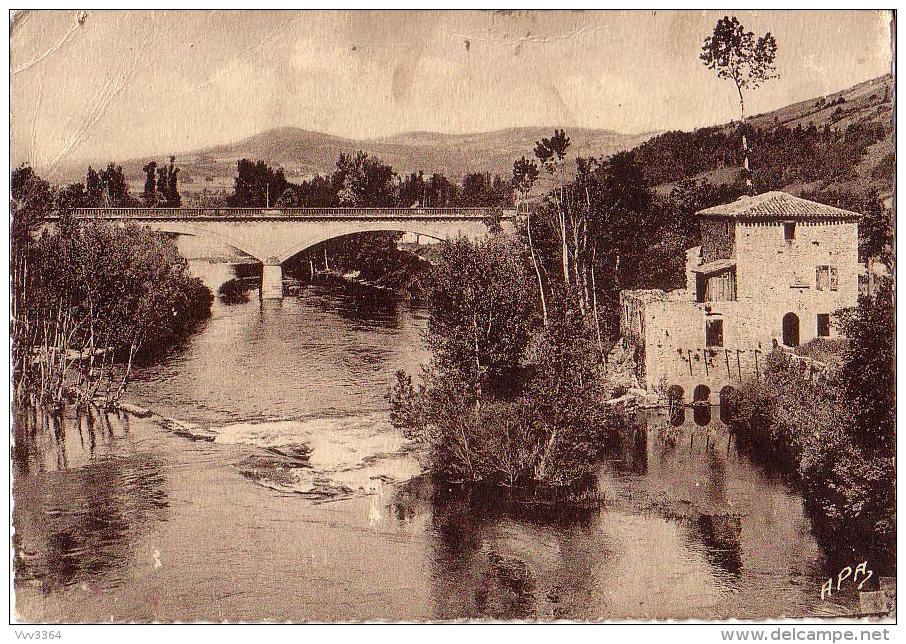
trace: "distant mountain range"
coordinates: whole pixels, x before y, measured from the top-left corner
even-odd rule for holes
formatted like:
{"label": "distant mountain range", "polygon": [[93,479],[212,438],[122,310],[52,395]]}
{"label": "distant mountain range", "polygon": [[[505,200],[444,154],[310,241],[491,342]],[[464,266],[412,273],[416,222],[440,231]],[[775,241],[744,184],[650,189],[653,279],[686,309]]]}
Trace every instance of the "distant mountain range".
{"label": "distant mountain range", "polygon": [[[296,182],[313,175],[331,173],[340,153],[361,150],[377,155],[401,174],[422,170],[427,174],[437,172],[457,181],[467,172],[485,172],[509,176],[514,161],[524,155],[530,158],[536,141],[551,134],[553,126],[512,128],[474,134],[447,134],[432,132],[409,132],[381,138],[354,140],[292,127],[275,128],[229,144],[219,145],[177,155],[177,163],[182,170],[181,191],[194,193],[203,189],[231,189],[237,161],[242,158],[266,161],[269,165],[282,167],[290,181]],[[854,122],[872,122],[890,124],[894,97],[894,78],[886,75],[826,96],[817,97],[752,117],[751,124],[757,127],[811,125],[843,128]],[[569,156],[606,156],[635,147],[656,137],[661,133],[626,134],[604,129],[566,128],[572,144]],[[859,164],[858,174],[877,178],[877,168],[894,154],[893,136],[873,146]],[[119,161],[133,186],[133,192],[141,189],[142,167],[151,157]],[[79,161],[61,169],[62,182],[83,180],[88,161]],[[705,175],[719,183],[728,169],[723,167]],[[157,162],[165,162],[166,156],[157,156]]]}
{"label": "distant mountain range", "polygon": [[[292,127],[282,127],[265,131],[234,143],[219,145],[177,155],[177,163],[183,172],[182,178],[190,179],[180,188],[200,190],[207,184],[212,187],[223,184],[224,177],[234,178],[238,159],[265,160],[269,165],[282,167],[290,181],[332,172],[340,153],[353,153],[359,149],[375,155],[393,167],[398,174],[421,171],[429,174],[437,172],[455,180],[470,172],[485,172],[509,176],[514,161],[523,155],[531,157],[535,142],[552,133],[553,127],[527,127],[468,134],[447,134],[431,132],[409,132],[381,138],[354,140]],[[607,155],[634,147],[656,133],[629,135],[604,129],[570,128],[568,132],[572,143],[571,152],[583,156]],[[133,181],[143,178],[142,167],[151,157],[117,162],[122,165],[127,177]],[[82,180],[88,161],[83,161],[60,170],[65,182]],[[167,159],[162,156],[155,159],[160,163]]]}

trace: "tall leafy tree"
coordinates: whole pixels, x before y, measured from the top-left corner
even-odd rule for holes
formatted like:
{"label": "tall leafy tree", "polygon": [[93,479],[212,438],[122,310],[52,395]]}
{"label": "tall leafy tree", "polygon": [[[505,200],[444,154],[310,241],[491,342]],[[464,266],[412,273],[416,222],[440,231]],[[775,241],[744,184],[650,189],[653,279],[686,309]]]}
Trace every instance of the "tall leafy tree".
{"label": "tall leafy tree", "polygon": [[150,206],[156,205],[157,199],[156,181],[157,165],[156,161],[151,160],[143,167],[146,177],[142,198],[145,205]]}
{"label": "tall leafy tree", "polygon": [[341,153],[331,180],[337,194],[340,206],[369,207],[384,207],[393,205],[396,199],[395,174],[391,166],[385,164],[378,158],[359,150],[353,155]]}
{"label": "tall leafy tree", "polygon": [[531,280],[518,249],[506,238],[498,237],[476,243],[460,238],[441,245],[441,255],[430,279],[431,312],[427,338],[434,355],[434,367],[446,375],[451,382],[462,383],[468,390],[476,405],[480,404],[484,388],[510,376],[517,367],[530,336],[530,331],[536,319],[531,294]]}
{"label": "tall leafy tree", "polygon": [[427,205],[430,207],[448,207],[453,205],[456,201],[458,193],[458,187],[445,176],[438,173],[433,173],[426,182],[428,201]]}
{"label": "tall leafy tree", "polygon": [[555,129],[552,137],[542,139],[535,144],[534,153],[544,170],[556,181],[557,188],[554,194],[554,208],[557,219],[557,228],[560,240],[561,250],[561,260],[564,284],[569,288],[570,282],[570,257],[568,243],[568,236],[569,214],[566,202],[565,169],[564,161],[570,141],[564,130]]}
{"label": "tall leafy tree", "polygon": [[178,175],[180,171],[178,167],[175,166],[175,156],[171,156],[170,159],[169,170],[167,184],[166,200],[168,207],[179,207],[181,204],[181,198],[178,189]]}
{"label": "tall leafy tree", "polygon": [[104,205],[104,191],[99,174],[90,165],[86,174],[86,206],[100,206]]}
{"label": "tall leafy tree", "polygon": [[263,161],[254,162],[248,159],[242,159],[237,162],[237,174],[234,186],[234,193],[227,199],[228,205],[236,207],[272,207],[284,193],[289,186],[282,169],[274,170]]}
{"label": "tall leafy tree", "polygon": [[[521,211],[526,203],[539,176],[538,164],[533,160],[529,160],[524,156],[514,163],[511,184],[517,199],[517,214]],[[537,281],[542,312],[542,323],[547,327],[548,319],[547,304],[543,281],[532,235],[531,207],[524,208],[526,237]]]}
{"label": "tall leafy tree", "polygon": [[290,187],[298,196],[298,202],[300,206],[309,207],[334,207],[338,205],[336,192],[329,177],[317,175],[311,179],[303,181],[298,187],[290,183]]}
{"label": "tall leafy tree", "polygon": [[512,187],[498,175],[492,176],[488,173],[469,173],[463,178],[462,185],[457,198],[457,205],[465,207],[503,207],[512,204]]}
{"label": "tall leafy tree", "polygon": [[840,369],[842,384],[854,411],[856,424],[851,430],[855,438],[867,449],[893,457],[895,449],[896,420],[895,331],[895,312],[893,287],[890,280],[884,280],[875,296],[864,295],[860,298],[858,307],[842,312],[840,319],[841,330],[847,341],[843,354],[843,361]]}
{"label": "tall leafy tree", "polygon": [[407,207],[415,206],[422,207],[427,207],[428,203],[427,184],[424,178],[424,173],[420,171],[417,173],[410,173],[407,177],[399,179],[398,195],[398,202],[400,206]]}
{"label": "tall leafy tree", "polygon": [[749,163],[748,143],[746,132],[745,91],[756,89],[765,82],[778,76],[774,63],[778,43],[769,31],[763,36],[756,38],[753,32],[745,30],[736,17],[725,16],[717,22],[712,34],[705,39],[700,58],[708,68],[714,70],[719,78],[732,80],[737,90],[740,106],[744,170],[749,191],[753,188]]}

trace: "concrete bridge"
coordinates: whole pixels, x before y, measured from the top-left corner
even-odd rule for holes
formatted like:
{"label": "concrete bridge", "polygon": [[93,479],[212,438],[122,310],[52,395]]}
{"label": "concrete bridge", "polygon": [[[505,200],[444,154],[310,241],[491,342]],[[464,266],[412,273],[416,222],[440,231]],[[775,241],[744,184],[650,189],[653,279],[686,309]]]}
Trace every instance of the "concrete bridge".
{"label": "concrete bridge", "polygon": [[193,236],[225,244],[263,263],[261,298],[279,298],[283,296],[282,263],[314,245],[332,238],[357,233],[381,231],[407,232],[443,240],[461,236],[476,239],[487,235],[491,221],[498,220],[504,228],[510,227],[515,216],[515,209],[483,208],[80,208],[72,210],[75,219],[142,224],[162,233]]}

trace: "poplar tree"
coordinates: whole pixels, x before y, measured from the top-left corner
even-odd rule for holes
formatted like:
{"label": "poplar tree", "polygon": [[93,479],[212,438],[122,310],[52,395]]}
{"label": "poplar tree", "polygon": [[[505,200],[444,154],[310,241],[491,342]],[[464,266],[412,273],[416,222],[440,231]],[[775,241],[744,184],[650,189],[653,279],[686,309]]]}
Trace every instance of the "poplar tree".
{"label": "poplar tree", "polygon": [[746,130],[745,91],[755,89],[765,82],[778,77],[774,63],[777,47],[776,40],[770,32],[756,39],[753,32],[745,30],[736,17],[724,17],[717,22],[712,34],[705,39],[700,58],[705,66],[715,71],[719,79],[732,79],[737,90],[740,108],[745,180],[748,192],[754,191],[749,162]]}

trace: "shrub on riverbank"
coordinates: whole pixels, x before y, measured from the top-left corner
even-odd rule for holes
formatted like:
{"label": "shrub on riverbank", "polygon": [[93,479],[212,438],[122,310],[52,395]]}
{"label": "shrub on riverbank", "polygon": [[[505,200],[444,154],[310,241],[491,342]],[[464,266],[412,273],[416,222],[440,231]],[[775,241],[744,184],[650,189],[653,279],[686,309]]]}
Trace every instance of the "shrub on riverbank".
{"label": "shrub on riverbank", "polygon": [[13,303],[14,376],[16,401],[34,400],[59,405],[68,394],[84,405],[99,396],[108,404],[118,399],[127,382],[133,361],[139,355],[161,351],[179,340],[197,321],[209,315],[213,296],[200,280],[189,275],[187,262],[179,253],[174,242],[143,227],[129,225],[122,227],[93,222],[78,226],[63,221],[56,232],[46,233],[36,241],[22,240],[22,246],[15,249]]}
{"label": "shrub on riverbank", "polygon": [[502,236],[477,244],[461,239],[446,245],[428,283],[430,292],[428,339],[433,358],[422,372],[422,383],[416,386],[409,375],[401,372],[390,396],[392,422],[425,448],[426,464],[434,474],[449,480],[490,483],[510,487],[567,488],[592,474],[601,455],[605,434],[623,420],[603,402],[608,396],[598,345],[584,316],[564,308],[543,327],[536,310],[534,285],[523,250],[516,241]]}
{"label": "shrub on riverbank", "polygon": [[738,394],[731,425],[745,448],[765,466],[790,476],[801,485],[815,521],[815,531],[830,551],[872,558],[879,566],[892,556],[895,540],[895,407],[893,383],[893,312],[891,291],[883,289],[876,299],[863,298],[858,308],[841,315],[841,327],[847,338],[840,356],[840,367],[832,372],[829,380],[813,381],[780,351],[770,355],[764,380],[743,386]]}

